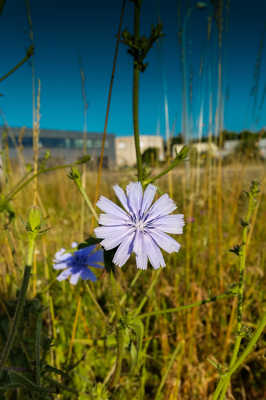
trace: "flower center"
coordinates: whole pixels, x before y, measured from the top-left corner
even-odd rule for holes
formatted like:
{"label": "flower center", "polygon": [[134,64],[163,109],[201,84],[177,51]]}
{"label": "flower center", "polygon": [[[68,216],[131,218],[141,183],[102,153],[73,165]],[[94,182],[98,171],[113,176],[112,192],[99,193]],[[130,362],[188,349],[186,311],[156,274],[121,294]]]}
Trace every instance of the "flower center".
{"label": "flower center", "polygon": [[135,224],[136,229],[141,230],[139,231],[144,231],[144,229],[145,225],[143,221],[137,221]]}

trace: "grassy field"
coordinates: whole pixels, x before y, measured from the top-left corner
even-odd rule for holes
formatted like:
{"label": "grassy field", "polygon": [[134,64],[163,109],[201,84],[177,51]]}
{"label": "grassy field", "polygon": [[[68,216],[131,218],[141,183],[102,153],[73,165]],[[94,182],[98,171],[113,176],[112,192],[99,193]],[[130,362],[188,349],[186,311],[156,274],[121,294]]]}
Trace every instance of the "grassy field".
{"label": "grassy field", "polygon": [[[23,316],[15,343],[9,355],[6,372],[11,385],[21,388],[10,389],[0,395],[0,399],[99,399],[146,399],[183,400],[212,399],[219,376],[219,369],[225,369],[232,354],[232,346],[236,337],[236,313],[237,297],[230,294],[213,302],[213,297],[227,292],[239,279],[239,258],[229,250],[242,241],[241,218],[245,219],[248,201],[244,191],[248,191],[252,180],[260,181],[260,191],[248,231],[243,318],[244,327],[242,345],[244,349],[261,318],[265,291],[265,164],[236,164],[221,167],[215,166],[200,169],[179,167],[169,176],[157,182],[161,192],[169,192],[178,206],[178,212],[184,214],[186,223],[184,234],[176,238],[182,245],[179,253],[172,255],[164,254],[167,266],[157,272],[151,268],[138,274],[134,257],[121,269],[116,270],[115,285],[109,273],[100,271],[96,283],[79,282],[77,286],[70,285],[69,281],[58,282],[52,264],[55,252],[62,248],[70,248],[73,241],[81,242],[92,234],[95,223],[89,211],[82,205],[83,201],[76,187],[67,176],[67,171],[56,171],[40,176],[37,187],[30,183],[11,202],[15,215],[10,224],[5,213],[1,213],[0,282],[0,347],[6,342],[10,317],[14,314],[17,292],[20,287],[26,257],[27,243],[25,228],[28,212],[34,201],[33,191],[37,189],[36,204],[41,210],[47,231],[37,239],[33,261],[33,268]],[[227,399],[260,400],[265,396],[265,343],[261,337],[253,351],[233,375]],[[103,172],[100,193],[115,201],[112,185],[118,183],[124,188],[128,182],[136,179],[134,171]],[[112,385],[112,376],[116,363],[118,325],[123,333],[123,356],[120,376],[116,385]],[[25,377],[35,382],[38,345],[40,358],[39,383],[44,387],[52,386],[58,392],[48,394],[35,392]],[[96,173],[87,169],[86,191],[90,199],[94,201],[96,186]],[[210,298],[211,302],[186,309],[168,310]],[[19,179],[19,174],[10,174],[4,193]],[[119,307],[120,319],[114,312]]]}

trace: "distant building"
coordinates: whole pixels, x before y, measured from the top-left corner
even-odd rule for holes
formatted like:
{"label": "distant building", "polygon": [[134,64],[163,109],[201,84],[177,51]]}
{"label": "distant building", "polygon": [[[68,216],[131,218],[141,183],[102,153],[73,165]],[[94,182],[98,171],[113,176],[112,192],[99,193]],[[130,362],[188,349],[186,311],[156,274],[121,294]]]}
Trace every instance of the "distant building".
{"label": "distant building", "polygon": [[[117,166],[132,166],[136,164],[136,154],[135,149],[134,136],[117,136],[115,139],[116,156],[116,160]],[[162,136],[152,135],[140,135],[140,147],[142,155],[144,151],[149,148],[154,148],[158,149],[159,155],[159,160],[164,160],[164,145]]]}
{"label": "distant building", "polygon": [[[47,150],[50,151],[52,159],[60,159],[70,163],[75,161],[83,155],[83,132],[77,131],[70,131],[41,129],[39,137],[39,154],[41,158]],[[136,158],[134,136],[117,136],[108,133],[106,138],[103,165],[104,167],[127,166],[132,166],[136,164]],[[33,137],[32,129],[26,128],[7,128],[0,127],[0,149],[2,140],[7,140],[10,158],[22,157],[27,162],[32,162],[33,158]],[[210,151],[214,157],[219,156],[224,157],[234,152],[240,140],[225,140],[223,149],[218,149],[217,144],[205,142],[190,144],[200,153],[205,153]],[[92,164],[97,165],[99,161],[100,157],[103,134],[88,132],[86,140],[86,153],[91,155],[92,160]],[[141,153],[150,148],[154,148],[158,149],[159,160],[162,161],[165,157],[163,137],[156,135],[140,135],[140,143]],[[261,139],[258,143],[261,156],[266,160],[266,139]],[[177,152],[181,150],[184,144],[174,144],[172,150],[172,156],[175,157]],[[1,155],[0,157],[0,169],[1,167]]]}
{"label": "distant building", "polygon": [[[223,157],[225,157],[233,153],[236,149],[240,142],[240,140],[228,140],[224,142],[224,145],[223,149],[219,150],[219,155]],[[260,139],[258,142],[258,146],[259,152],[262,158],[265,159],[266,159],[266,139]]]}
{"label": "distant building", "polygon": [[[40,156],[49,150],[52,158],[62,159],[68,162],[73,162],[83,155],[83,133],[79,131],[73,131],[55,130],[41,129],[39,137],[39,148]],[[17,157],[17,149],[23,149],[23,157],[26,162],[31,162],[33,158],[33,146],[32,129],[26,128],[9,128],[7,131],[7,136],[10,158],[14,158]],[[86,153],[91,155],[93,161],[97,163],[100,157],[103,133],[94,133],[88,132],[86,142]],[[108,133],[105,144],[104,161],[104,166],[106,167],[115,165],[116,161],[115,146],[115,136]],[[6,128],[0,127],[0,135],[2,140],[4,129]]]}
{"label": "distant building", "polygon": [[[215,157],[222,157],[222,158],[226,157],[231,154],[233,154],[240,142],[240,140],[225,140],[224,144],[222,149],[219,149],[217,145],[214,143],[203,142],[199,143],[193,143],[191,146],[196,149],[199,154],[207,152],[210,150],[212,155]],[[263,159],[266,159],[266,139],[260,139],[258,143],[258,146],[260,154]],[[184,145],[182,144],[174,144],[172,150],[172,156],[175,157],[176,153],[177,153],[181,150]]]}
{"label": "distant building", "polygon": [[[215,143],[201,142],[199,143],[194,143],[191,145],[199,154],[204,153],[208,153],[210,150],[210,152],[213,156],[217,156],[219,151],[218,152],[218,147]],[[174,146],[173,144],[172,155],[174,157],[175,157],[177,152],[178,154],[184,145],[185,144],[183,144],[175,144]]]}
{"label": "distant building", "polygon": [[235,151],[236,147],[238,146],[240,141],[238,140],[226,140],[224,143],[223,147],[220,151],[219,149],[219,154],[222,158],[227,156],[231,154]]}
{"label": "distant building", "polygon": [[265,161],[266,159],[266,137],[265,139],[261,139],[258,144],[260,154]]}

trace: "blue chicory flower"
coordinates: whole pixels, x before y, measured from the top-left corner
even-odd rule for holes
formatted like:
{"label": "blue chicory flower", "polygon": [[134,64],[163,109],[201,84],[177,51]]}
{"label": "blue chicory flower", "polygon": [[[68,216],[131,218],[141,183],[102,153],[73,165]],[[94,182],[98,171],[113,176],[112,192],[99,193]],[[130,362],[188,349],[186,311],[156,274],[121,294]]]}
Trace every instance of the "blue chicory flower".
{"label": "blue chicory flower", "polygon": [[120,267],[124,265],[133,251],[136,255],[137,268],[142,269],[147,269],[148,259],[154,268],[165,267],[165,262],[159,247],[169,253],[178,252],[181,245],[165,233],[179,234],[183,234],[184,218],[184,214],[179,214],[169,215],[177,208],[173,200],[166,194],[163,195],[152,205],[153,200],[157,189],[154,185],[149,184],[143,193],[141,182],[131,182],[126,189],[126,194],[117,184],[113,188],[124,210],[120,207],[102,195],[96,205],[106,214],[101,214],[99,220],[99,224],[103,225],[95,229],[96,237],[105,239],[100,243],[107,251],[119,246],[113,258],[113,262]]}
{"label": "blue chicory flower", "polygon": [[[57,280],[60,281],[67,279],[71,274],[70,283],[74,285],[78,282],[79,278],[86,280],[96,281],[96,277],[89,267],[100,268],[104,267],[98,263],[103,263],[104,260],[103,255],[103,249],[96,250],[96,245],[93,245],[77,250],[72,254],[67,252],[63,248],[56,253],[53,266],[54,269],[58,270],[65,269],[57,276]],[[77,243],[73,243],[71,247],[76,247]]]}

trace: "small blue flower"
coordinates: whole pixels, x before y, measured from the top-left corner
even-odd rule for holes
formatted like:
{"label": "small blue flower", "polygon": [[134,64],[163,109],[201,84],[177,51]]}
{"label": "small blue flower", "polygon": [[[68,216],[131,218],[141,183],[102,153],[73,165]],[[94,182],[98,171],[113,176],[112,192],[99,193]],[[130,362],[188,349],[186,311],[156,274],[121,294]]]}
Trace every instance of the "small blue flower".
{"label": "small blue flower", "polygon": [[[92,245],[87,247],[80,249],[76,251],[72,254],[67,252],[63,248],[56,253],[53,266],[54,269],[59,270],[63,269],[65,270],[58,275],[57,280],[60,281],[67,279],[71,274],[70,283],[74,285],[78,282],[79,278],[86,280],[96,281],[96,277],[89,267],[99,268],[103,268],[103,266],[99,264],[104,262],[102,250],[96,250],[96,245]],[[76,244],[72,244],[72,247],[76,247]]]}
{"label": "small blue flower", "polygon": [[128,260],[133,251],[136,255],[136,260],[137,268],[142,269],[147,269],[148,259],[155,270],[166,265],[162,254],[160,248],[169,253],[178,252],[181,245],[166,233],[177,234],[182,234],[184,225],[184,214],[170,214],[177,208],[173,200],[166,194],[162,195],[157,201],[152,204],[157,189],[154,185],[149,184],[143,193],[141,182],[131,182],[126,189],[126,194],[117,184],[113,187],[116,195],[123,207],[123,209],[102,195],[96,205],[106,214],[100,214],[99,223],[101,226],[96,228],[94,232],[97,238],[105,239],[101,243],[105,250],[109,250],[118,247],[113,259],[114,264],[122,267]]}

